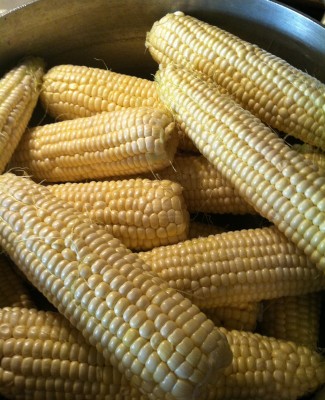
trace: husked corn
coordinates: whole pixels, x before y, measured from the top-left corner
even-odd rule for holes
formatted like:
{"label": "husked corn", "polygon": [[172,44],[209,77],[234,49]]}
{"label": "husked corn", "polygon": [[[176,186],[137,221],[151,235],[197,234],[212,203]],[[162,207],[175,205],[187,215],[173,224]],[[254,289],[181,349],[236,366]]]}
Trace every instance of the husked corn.
{"label": "husked corn", "polygon": [[216,326],[221,327],[221,326],[229,330],[249,331],[253,332],[256,328],[259,315],[260,311],[260,302],[252,302],[250,303],[246,303],[230,306],[217,307],[211,308],[201,308],[202,311],[213,321]]}
{"label": "husked corn", "polygon": [[224,334],[220,334],[212,322],[192,303],[155,274],[138,256],[130,251],[118,240],[67,203],[53,195],[46,187],[35,183],[29,179],[8,173],[0,176],[0,245],[34,286],[80,331],[91,345],[95,346],[112,365],[125,375],[131,385],[152,398],[178,399],[189,396],[195,391],[199,394],[202,383],[210,377],[231,363],[231,353]]}
{"label": "husked corn", "polygon": [[122,241],[129,249],[146,250],[163,245],[172,244],[187,239],[189,226],[189,214],[182,193],[183,189],[179,184],[166,180],[139,179],[133,179],[110,181],[94,181],[87,183],[67,183],[47,186],[53,194],[70,203],[78,210],[87,214],[91,220],[100,225],[106,225],[108,232]]}
{"label": "husked corn", "polygon": [[145,106],[146,107],[154,107],[159,106],[160,102],[153,81],[114,72],[98,68],[90,68],[86,66],[70,65],[58,65],[51,68],[45,75],[40,98],[43,106],[47,113],[58,120],[72,119],[89,116],[103,112],[116,110],[121,108]]}
{"label": "husked corn", "polygon": [[103,113],[94,116],[44,125],[30,129],[24,135],[12,158],[11,166],[20,167],[28,171],[35,180],[45,180],[49,182],[62,182],[104,178],[119,175],[126,175],[159,170],[169,165],[173,158],[177,148],[178,138],[172,116],[162,109],[138,107]]}
{"label": "husked corn", "polygon": [[234,188],[222,176],[218,171],[204,156],[186,155],[176,155],[171,165],[154,174],[157,177],[177,182],[184,188],[183,193],[187,207],[190,213],[202,212],[206,213],[227,214],[255,214],[256,212],[252,206],[242,198]]}
{"label": "husked corn", "polygon": [[41,88],[41,84],[44,73],[44,63],[42,59],[34,57],[30,57],[23,60],[8,72],[0,81],[0,173],[3,173],[29,122],[37,102]]}
{"label": "husked corn", "polygon": [[321,304],[321,292],[297,296],[287,296],[276,299],[265,301],[263,309],[263,317],[261,323],[261,331],[264,335],[295,342],[302,345],[307,346],[313,349],[317,349],[320,330]]}
{"label": "husked corn", "polygon": [[78,330],[72,327],[68,320],[56,312],[42,311],[16,307],[12,308],[8,307],[0,309],[0,393],[8,399],[58,400],[67,399],[90,400],[95,399],[99,400],[144,399],[139,391],[131,387],[124,375],[107,363],[101,353],[87,343]]}
{"label": "husked corn", "polygon": [[146,46],[155,60],[165,66],[170,63],[188,68],[203,73],[229,92],[235,100],[268,125],[300,139],[305,142],[325,150],[325,85],[313,77],[289,64],[284,60],[226,31],[190,16],[179,12],[168,14],[153,24],[152,28],[147,35]]}
{"label": "husked corn", "polygon": [[175,120],[184,122],[188,134],[202,153],[215,167],[219,172],[256,211],[273,223],[294,243],[299,250],[303,250],[310,260],[324,273],[325,265],[325,178],[314,165],[302,155],[293,150],[267,126],[249,112],[243,109],[228,96],[220,93],[217,86],[202,79],[196,73],[172,65],[157,72],[156,77],[161,98],[175,114]]}
{"label": "husked corn", "polygon": [[241,303],[255,302],[284,296],[297,295],[318,291],[325,289],[325,275],[290,241],[274,227],[259,228],[225,232],[217,235],[184,241],[174,245],[157,247],[147,252],[139,252],[140,258],[151,267],[151,270],[165,280],[169,285],[188,297],[196,304],[203,308],[237,305]]}
{"label": "husked corn", "polygon": [[32,308],[36,306],[32,298],[31,294],[26,285],[23,281],[14,270],[12,264],[8,258],[4,255],[0,255],[0,308],[7,307],[21,307]]}

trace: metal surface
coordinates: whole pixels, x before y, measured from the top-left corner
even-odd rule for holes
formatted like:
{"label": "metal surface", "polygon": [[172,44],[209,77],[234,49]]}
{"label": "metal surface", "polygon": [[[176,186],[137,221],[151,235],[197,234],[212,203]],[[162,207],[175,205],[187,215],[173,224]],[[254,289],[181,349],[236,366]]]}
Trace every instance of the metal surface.
{"label": "metal surface", "polygon": [[0,57],[2,69],[10,66],[23,56],[30,54],[43,56],[50,66],[57,63],[73,63],[101,67],[105,67],[120,72],[135,73],[143,77],[155,72],[156,66],[144,46],[145,35],[155,21],[168,12],[179,10],[220,26],[270,51],[325,82],[325,28],[319,23],[279,3],[268,0],[203,0],[164,1],[146,0],[37,0],[0,17]]}

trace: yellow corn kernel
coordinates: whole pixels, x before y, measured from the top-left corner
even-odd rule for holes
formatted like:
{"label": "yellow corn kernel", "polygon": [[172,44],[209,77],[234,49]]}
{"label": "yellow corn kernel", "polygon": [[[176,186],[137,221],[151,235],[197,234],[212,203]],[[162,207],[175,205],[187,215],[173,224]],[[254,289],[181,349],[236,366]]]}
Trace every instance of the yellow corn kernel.
{"label": "yellow corn kernel", "polygon": [[78,210],[86,213],[91,220],[98,224],[106,226],[108,232],[119,239],[130,249],[141,250],[148,250],[154,247],[175,243],[187,239],[189,226],[189,214],[182,193],[183,189],[179,184],[166,180],[133,179],[110,181],[94,181],[87,183],[68,183],[47,186],[53,194],[70,203]]}
{"label": "yellow corn kernel", "polygon": [[246,303],[230,306],[207,308],[201,308],[202,311],[213,321],[216,326],[221,327],[221,326],[229,330],[250,331],[252,332],[255,331],[260,312],[260,302],[252,302],[250,303]]}
{"label": "yellow corn kernel", "polygon": [[0,308],[5,307],[22,307],[31,308],[35,307],[35,304],[31,294],[26,284],[20,276],[14,271],[13,266],[9,259],[5,255],[0,255]]}
{"label": "yellow corn kernel", "polygon": [[190,298],[193,302],[201,307],[206,308],[237,305],[241,303],[257,302],[266,299],[271,299],[284,296],[297,295],[318,291],[325,289],[325,276],[299,249],[274,227],[260,228],[226,232],[212,236],[189,240],[173,245],[155,248],[147,252],[140,252],[139,256],[150,266],[152,271],[164,279],[171,286]]}
{"label": "yellow corn kernel", "polygon": [[295,342],[302,345],[311,347],[313,349],[317,349],[318,343],[320,326],[321,304],[321,292],[297,296],[288,296],[266,301],[264,302],[263,311],[263,316],[260,324],[262,333],[267,336],[271,336],[276,338]]}
{"label": "yellow corn kernel", "polygon": [[204,156],[186,155],[176,155],[172,163],[172,165],[156,173],[155,176],[161,179],[167,179],[179,183],[184,189],[183,194],[188,209],[190,213],[203,212],[203,213],[232,214],[255,214],[256,212],[252,206],[246,202],[217,170]]}
{"label": "yellow corn kernel", "polygon": [[325,149],[325,85],[313,77],[289,64],[284,60],[226,31],[199,20],[191,16],[179,12],[168,14],[155,23],[147,35],[146,46],[155,60],[160,64],[166,65],[170,63],[204,73],[227,91],[242,107],[247,109],[262,120],[268,125],[296,137],[309,144]]}
{"label": "yellow corn kernel", "polygon": [[12,158],[11,166],[23,168],[29,172],[35,180],[45,180],[51,182],[81,181],[87,179],[96,179],[119,175],[126,175],[158,170],[170,165],[177,147],[178,138],[172,116],[163,110],[139,107],[104,113],[89,117],[49,124],[33,128],[26,132]]}
{"label": "yellow corn kernel", "polygon": [[321,270],[325,273],[325,178],[314,165],[302,155],[293,150],[267,126],[249,112],[243,109],[228,96],[220,93],[217,86],[202,79],[196,73],[172,65],[157,72],[157,80],[161,98],[175,114],[175,119],[185,123],[187,132],[202,153],[215,167],[219,172],[256,211],[273,223]]}
{"label": "yellow corn kernel", "polygon": [[4,172],[8,163],[24,132],[31,117],[39,96],[41,86],[42,78],[44,74],[44,66],[43,59],[31,57],[25,59],[7,73],[0,81],[0,173]]}
{"label": "yellow corn kernel", "polygon": [[115,110],[128,107],[157,107],[160,103],[154,83],[155,82],[133,76],[116,73],[111,71],[98,68],[90,68],[85,66],[69,65],[58,65],[51,68],[45,75],[40,98],[43,106],[47,113],[58,120],[71,119],[90,116],[102,112]]}
{"label": "yellow corn kernel", "polygon": [[[84,336],[90,344],[96,347],[113,366],[126,375],[131,384],[143,392],[163,399],[167,392],[170,400],[189,395],[195,390],[199,391],[208,371],[219,371],[231,363],[231,352],[223,334],[219,334],[214,325],[198,308],[150,270],[148,266],[134,253],[127,249],[121,242],[64,201],[56,197],[44,186],[35,183],[29,179],[8,173],[0,176],[0,245],[29,280]],[[161,364],[167,373],[158,377],[154,374]]]}

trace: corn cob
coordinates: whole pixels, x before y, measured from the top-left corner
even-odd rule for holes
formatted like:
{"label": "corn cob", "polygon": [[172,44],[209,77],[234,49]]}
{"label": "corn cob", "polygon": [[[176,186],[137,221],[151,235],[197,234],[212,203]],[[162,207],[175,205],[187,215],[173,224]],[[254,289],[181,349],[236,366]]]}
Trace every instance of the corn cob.
{"label": "corn cob", "polygon": [[9,307],[21,307],[32,308],[36,306],[29,291],[27,287],[20,277],[14,271],[10,261],[6,256],[0,254],[0,308],[8,306]]}
{"label": "corn cob", "polygon": [[242,304],[235,306],[229,306],[209,308],[201,308],[202,311],[213,321],[216,326],[221,326],[229,330],[249,331],[253,332],[256,328],[259,315],[260,311],[260,302],[251,302],[253,303]]}
{"label": "corn cob", "polygon": [[219,328],[225,334],[234,355],[232,364],[225,370],[218,382],[208,385],[208,400],[243,400],[295,400],[313,392],[322,386],[325,382],[325,360],[319,353],[305,346],[300,346],[294,343],[267,337],[255,333],[236,331],[228,331],[223,328]]}
{"label": "corn cob", "polygon": [[50,182],[80,181],[87,179],[97,179],[117,175],[124,175],[157,170],[165,167],[170,164],[176,150],[178,138],[171,115],[163,110],[147,108],[130,108],[78,119],[49,124],[31,129],[26,132],[12,158],[12,166],[18,166],[28,170],[36,180],[46,180]]}
{"label": "corn cob", "polygon": [[0,81],[0,173],[3,173],[23,134],[31,117],[39,96],[42,78],[44,73],[44,66],[43,61],[39,58],[30,57],[24,60],[19,64],[8,72]]}
{"label": "corn cob", "polygon": [[192,72],[180,69],[172,66],[157,72],[157,79],[161,96],[170,109],[174,111],[176,120],[182,120],[186,126],[187,132],[202,153],[233,186],[241,196],[263,216],[273,223],[300,249],[304,251],[309,258],[320,270],[325,271],[325,179],[314,165],[302,155],[293,150],[269,128],[247,111],[242,108],[226,95],[219,94],[218,87],[202,79]]}
{"label": "corn cob", "polygon": [[23,273],[74,326],[81,331],[90,344],[95,346],[114,367],[124,374],[133,386],[155,398],[175,399],[188,396],[195,391],[200,391],[200,385],[207,380],[208,376],[220,370],[231,362],[231,354],[225,338],[196,306],[152,272],[146,264],[119,241],[64,201],[54,196],[45,186],[39,185],[26,178],[8,173],[0,176],[0,244]]}
{"label": "corn cob", "polygon": [[226,231],[226,229],[225,228],[221,226],[217,226],[211,223],[198,222],[198,221],[191,220],[189,224],[189,235],[188,233],[189,238],[187,239],[192,239],[201,237],[205,237],[211,235],[215,235]]}
{"label": "corn cob", "polygon": [[314,266],[302,252],[274,227],[260,228],[226,232],[213,236],[189,240],[173,245],[155,248],[147,252],[140,252],[139,256],[151,267],[152,271],[164,279],[171,286],[188,297],[196,304],[204,308],[237,305],[241,303],[255,302],[284,296],[297,295],[318,291],[325,289],[325,275]]}
{"label": "corn cob", "polygon": [[[237,214],[256,213],[253,207],[246,202],[221,175],[216,169],[204,156],[176,155],[172,163],[172,165],[156,173],[155,176],[161,179],[167,179],[178,183],[184,188],[183,195],[188,209],[190,213],[194,213],[198,212],[226,214],[226,213]],[[145,176],[149,177],[149,174]]]}
{"label": "corn cob", "polygon": [[101,181],[85,183],[68,183],[48,186],[49,190],[55,195],[70,203],[78,210],[88,214],[90,219],[98,224],[107,226],[107,231],[122,241],[129,249],[146,250],[162,245],[171,244],[187,239],[189,224],[189,215],[182,194],[182,188],[179,184],[166,180],[161,181],[144,179],[134,179],[111,181]]}
{"label": "corn cob", "polygon": [[[0,391],[10,399],[41,400],[61,399],[82,400],[90,399],[103,400],[135,400],[148,398],[128,386],[128,382],[118,370],[112,368],[95,348],[87,344],[79,332],[75,329],[58,313],[12,308],[0,309],[0,352],[1,356],[0,373]],[[221,329],[231,344],[231,349],[236,355],[231,364],[220,377],[206,388],[206,399],[216,400],[227,399],[242,399],[267,400],[278,399],[293,400],[299,396],[315,390],[324,382],[324,359],[318,354],[310,349],[304,347],[255,334]]]}
{"label": "corn cob", "polygon": [[154,107],[159,106],[160,102],[155,87],[154,82],[148,80],[97,68],[90,68],[85,66],[69,65],[58,65],[53,67],[45,74],[40,99],[43,106],[47,113],[58,120],[63,120],[91,116],[102,112],[115,110],[128,107]]}
{"label": "corn cob", "polygon": [[321,293],[317,292],[299,296],[288,296],[266,301],[264,303],[263,317],[261,323],[261,333],[267,336],[271,336],[280,339],[297,342],[296,343],[316,349],[318,344],[320,325],[321,299]]}
{"label": "corn cob", "polygon": [[144,398],[138,390],[132,388],[122,374],[107,363],[101,353],[87,343],[78,330],[72,327],[70,323],[57,312],[45,312],[34,309],[30,310],[18,307],[14,308],[7,307],[0,310],[0,393],[10,399],[31,399],[35,400],[70,399],[97,399],[114,400],[125,399],[139,399]]}
{"label": "corn cob", "polygon": [[302,154],[305,158],[310,159],[313,163],[317,165],[323,175],[325,174],[325,153],[320,151],[314,147],[311,146],[307,144],[294,144],[292,147],[293,149]]}
{"label": "corn cob", "polygon": [[146,45],[154,59],[160,64],[165,65],[171,63],[191,69],[202,72],[228,91],[235,100],[267,124],[281,131],[300,139],[305,142],[325,150],[325,85],[318,80],[292,66],[285,61],[269,53],[255,45],[242,40],[238,37],[215,26],[210,25],[197,19],[179,12],[168,14],[154,24],[147,36]]}

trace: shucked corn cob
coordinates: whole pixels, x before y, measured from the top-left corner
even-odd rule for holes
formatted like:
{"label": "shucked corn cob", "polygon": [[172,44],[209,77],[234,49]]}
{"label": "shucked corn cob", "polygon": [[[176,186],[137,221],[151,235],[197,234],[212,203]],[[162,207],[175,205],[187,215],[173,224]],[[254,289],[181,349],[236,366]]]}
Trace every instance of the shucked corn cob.
{"label": "shucked corn cob", "polygon": [[77,181],[88,179],[97,179],[117,175],[125,175],[158,170],[170,164],[176,150],[178,138],[172,116],[162,109],[139,107],[104,113],[90,117],[44,125],[30,129],[24,135],[12,158],[11,165],[25,168],[37,180],[45,180],[50,182]]}
{"label": "shucked corn cob", "polygon": [[214,308],[201,309],[207,316],[209,318],[214,322],[216,326],[221,326],[229,330],[249,331],[253,332],[255,330],[260,311],[260,302],[253,302],[251,303],[245,303],[235,306],[214,307]]}
{"label": "shucked corn cob", "polygon": [[290,65],[283,60],[250,43],[242,40],[236,36],[216,27],[180,12],[166,15],[154,24],[147,36],[146,45],[154,59],[160,64],[166,65],[171,63],[202,72],[228,91],[233,97],[240,104],[269,125],[296,137],[309,144],[325,149],[325,85],[316,79]]}
{"label": "shucked corn cob", "polygon": [[101,399],[106,400],[117,400],[122,399],[129,400],[142,398],[141,394],[137,389],[131,388],[130,384],[120,372],[105,361],[103,355],[87,343],[78,330],[72,327],[70,323],[57,312],[45,312],[34,309],[14,308],[7,307],[0,310],[0,393],[8,399],[41,400],[60,400],[64,399],[85,400]]}
{"label": "shucked corn cob", "polygon": [[325,178],[311,162],[292,149],[268,127],[247,111],[243,109],[228,96],[219,93],[218,86],[204,80],[195,73],[171,65],[157,72],[157,80],[161,98],[175,114],[175,120],[184,122],[188,134],[202,153],[230,183],[244,199],[248,202],[264,217],[273,223],[301,250],[325,273]]}
{"label": "shucked corn cob", "polygon": [[[128,383],[119,371],[107,364],[101,354],[86,343],[79,333],[58,313],[12,308],[0,309],[0,391],[10,399],[19,400],[51,400],[55,399],[84,400],[132,400],[146,399],[139,392],[129,387]],[[237,355],[224,373],[205,388],[206,396],[199,399],[220,400],[229,399],[270,400],[274,399],[295,400],[301,396],[317,389],[324,381],[325,368],[324,359],[314,351],[305,347],[253,334],[222,329],[231,345],[231,350]]]}
{"label": "shucked corn cob", "polygon": [[36,306],[32,298],[31,294],[26,286],[22,280],[14,270],[9,259],[5,255],[0,255],[0,308],[8,306],[9,307],[22,307],[31,308]]}
{"label": "shucked corn cob", "polygon": [[42,79],[44,72],[44,66],[43,59],[31,57],[24,60],[5,75],[0,81],[0,173],[4,172],[5,169],[26,128],[38,100]]}
{"label": "shucked corn cob", "polygon": [[265,301],[264,306],[263,317],[261,323],[261,332],[266,335],[280,339],[293,341],[299,344],[307,346],[314,349],[317,347],[318,343],[320,323],[321,305],[321,293],[317,292],[299,296],[287,296],[276,299]]}
{"label": "shucked corn cob", "polygon": [[231,362],[231,354],[225,338],[196,306],[152,272],[144,262],[104,230],[64,201],[54,196],[47,188],[37,184],[26,178],[8,173],[0,176],[0,245],[26,276],[71,323],[82,332],[89,342],[102,352],[106,360],[126,376],[132,385],[153,398],[175,399],[188,396],[197,391],[210,375],[215,373]]}
{"label": "shucked corn cob", "polygon": [[134,179],[111,181],[101,181],[85,183],[68,183],[48,186],[53,194],[72,204],[78,210],[86,213],[92,221],[107,226],[107,231],[122,241],[129,249],[147,250],[157,246],[175,243],[187,239],[189,224],[189,214],[182,193],[183,189],[180,185],[167,180],[154,180],[140,179]]}
{"label": "shucked corn cob", "polygon": [[192,213],[200,212],[209,213],[218,213],[222,214],[226,213],[237,214],[256,213],[253,207],[247,203],[221,175],[211,163],[203,156],[176,155],[173,161],[172,165],[154,174],[156,176],[162,179],[166,179],[177,182],[184,188],[183,193],[188,210]]}
{"label": "shucked corn cob", "polygon": [[202,307],[229,306],[286,296],[308,293],[325,289],[325,275],[314,266],[300,250],[274,227],[260,228],[226,232],[213,236],[189,240],[173,245],[156,248],[150,251],[138,253],[140,257],[151,267],[152,271],[168,282],[170,286],[189,297],[192,301]]}
{"label": "shucked corn cob", "polygon": [[157,107],[160,103],[155,87],[154,82],[144,79],[117,73],[107,70],[74,65],[58,65],[50,69],[45,75],[40,98],[44,108],[51,116],[59,120],[70,119],[89,116],[106,111],[111,111],[126,107],[138,107],[142,106],[151,107]]}

